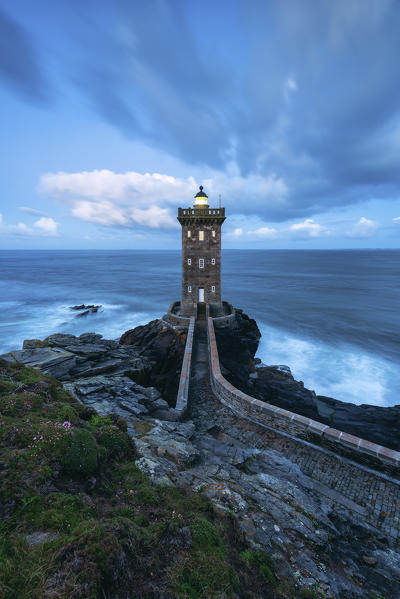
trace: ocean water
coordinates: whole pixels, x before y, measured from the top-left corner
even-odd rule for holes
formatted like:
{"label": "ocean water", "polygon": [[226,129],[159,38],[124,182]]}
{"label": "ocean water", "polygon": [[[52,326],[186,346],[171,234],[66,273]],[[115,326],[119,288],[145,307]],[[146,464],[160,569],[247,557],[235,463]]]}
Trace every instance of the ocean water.
{"label": "ocean water", "polygon": [[[291,367],[293,375],[319,394],[358,404],[367,403],[384,406],[400,404],[400,250],[326,251],[250,251],[228,250],[223,252],[223,297],[256,319],[262,333],[258,355],[265,364],[285,364]],[[171,302],[180,297],[180,251],[0,251],[0,353],[20,348],[24,339],[44,337],[55,332],[79,334],[88,331],[98,332],[109,338],[117,338],[126,330],[163,315]],[[98,313],[79,318],[70,306],[83,303],[103,305]]]}

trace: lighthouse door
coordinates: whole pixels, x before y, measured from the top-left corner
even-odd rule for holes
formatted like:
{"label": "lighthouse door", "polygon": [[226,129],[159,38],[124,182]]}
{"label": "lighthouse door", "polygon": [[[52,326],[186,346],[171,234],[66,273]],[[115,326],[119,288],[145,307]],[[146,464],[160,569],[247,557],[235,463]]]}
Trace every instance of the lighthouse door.
{"label": "lighthouse door", "polygon": [[199,303],[205,302],[204,301],[204,288],[199,288],[198,291],[198,299]]}

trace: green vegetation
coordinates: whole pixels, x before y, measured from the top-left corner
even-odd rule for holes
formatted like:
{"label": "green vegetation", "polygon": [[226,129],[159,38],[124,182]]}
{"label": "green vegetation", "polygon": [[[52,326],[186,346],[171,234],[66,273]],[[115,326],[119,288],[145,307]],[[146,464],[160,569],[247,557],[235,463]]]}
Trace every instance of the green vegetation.
{"label": "green vegetation", "polygon": [[170,486],[157,487],[135,466],[135,445],[126,432],[126,422],[116,415],[102,417],[75,401],[57,381],[35,370],[0,360],[0,469],[2,481],[0,492],[0,596],[5,599],[80,599],[169,596],[186,599],[289,597],[278,593],[271,559],[264,553],[249,550],[232,517],[216,510],[204,496],[179,490]]}
{"label": "green vegetation", "polygon": [[242,558],[249,563],[257,567],[260,574],[266,583],[273,587],[277,586],[276,585],[276,579],[274,573],[273,564],[271,559],[265,552],[261,551],[254,551],[249,549],[244,551],[241,555]]}

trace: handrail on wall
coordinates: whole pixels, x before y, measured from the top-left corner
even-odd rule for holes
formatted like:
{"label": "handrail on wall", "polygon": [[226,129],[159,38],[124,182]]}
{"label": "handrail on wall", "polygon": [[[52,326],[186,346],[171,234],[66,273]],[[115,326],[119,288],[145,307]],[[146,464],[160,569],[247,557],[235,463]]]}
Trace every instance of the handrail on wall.
{"label": "handrail on wall", "polygon": [[191,365],[193,341],[194,334],[195,318],[193,315],[190,319],[187,335],[184,355],[182,365],[179,385],[175,409],[180,413],[180,417],[183,416],[187,408],[190,376],[191,370]]}
{"label": "handrail on wall", "polygon": [[223,377],[220,370],[219,358],[214,329],[213,319],[209,317],[207,323],[208,345],[211,385],[215,393],[222,403],[242,417],[295,436],[307,433],[319,437],[322,442],[351,454],[359,459],[363,456],[369,456],[378,461],[397,469],[400,465],[400,452],[382,446],[330,427],[329,426],[254,398],[238,390]]}

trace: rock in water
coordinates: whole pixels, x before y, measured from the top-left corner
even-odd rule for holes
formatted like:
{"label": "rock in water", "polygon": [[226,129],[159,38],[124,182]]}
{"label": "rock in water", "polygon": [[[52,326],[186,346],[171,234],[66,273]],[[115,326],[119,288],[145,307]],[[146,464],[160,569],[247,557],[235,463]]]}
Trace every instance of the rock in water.
{"label": "rock in water", "polygon": [[93,305],[95,304],[88,305],[82,304],[80,305],[70,306],[70,309],[76,311],[81,311],[80,313],[75,316],[80,317],[86,316],[90,313],[97,313],[98,311],[102,306],[100,305]]}

